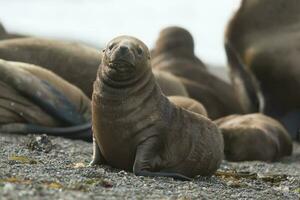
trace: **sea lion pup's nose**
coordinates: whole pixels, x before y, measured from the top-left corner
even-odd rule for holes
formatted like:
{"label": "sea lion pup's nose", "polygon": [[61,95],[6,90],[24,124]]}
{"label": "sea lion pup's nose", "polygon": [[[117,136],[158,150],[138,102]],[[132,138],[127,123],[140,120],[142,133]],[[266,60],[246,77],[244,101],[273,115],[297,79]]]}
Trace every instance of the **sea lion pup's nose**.
{"label": "sea lion pup's nose", "polygon": [[129,47],[126,45],[120,45],[119,48],[120,54],[123,55],[125,54],[125,56],[128,52],[129,54]]}
{"label": "sea lion pup's nose", "polygon": [[134,53],[135,52],[131,51],[130,46],[129,44],[119,44],[118,47],[116,47],[111,56],[111,61],[126,61],[127,63],[134,64],[135,58]]}

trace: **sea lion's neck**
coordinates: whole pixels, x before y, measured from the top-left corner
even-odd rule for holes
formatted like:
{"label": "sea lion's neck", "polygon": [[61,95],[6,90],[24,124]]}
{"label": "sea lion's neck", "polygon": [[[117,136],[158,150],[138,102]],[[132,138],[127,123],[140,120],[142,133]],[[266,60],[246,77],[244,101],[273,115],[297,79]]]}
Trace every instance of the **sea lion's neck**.
{"label": "sea lion's neck", "polygon": [[111,108],[115,110],[115,109],[119,109],[124,111],[134,109],[134,107],[138,107],[144,104],[154,98],[154,99],[159,100],[161,95],[158,91],[159,89],[158,85],[157,85],[153,74],[150,67],[139,77],[135,80],[130,83],[130,84],[123,87],[115,87],[109,84],[104,81],[105,78],[103,73],[99,74],[99,81],[97,81],[99,89],[98,94],[102,105],[107,105],[107,109]]}

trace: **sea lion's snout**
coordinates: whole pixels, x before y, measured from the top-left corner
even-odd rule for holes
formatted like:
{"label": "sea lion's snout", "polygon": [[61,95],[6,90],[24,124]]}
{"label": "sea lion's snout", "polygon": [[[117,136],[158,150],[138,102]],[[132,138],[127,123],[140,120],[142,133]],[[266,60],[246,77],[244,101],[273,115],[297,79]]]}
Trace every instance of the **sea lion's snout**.
{"label": "sea lion's snout", "polygon": [[[134,52],[131,47],[130,44],[124,44],[120,43],[122,44],[117,44],[115,48],[113,49],[112,49],[110,57],[110,63],[121,63],[128,64],[132,66],[136,65],[135,64],[135,57]],[[120,66],[119,64],[118,66]]]}

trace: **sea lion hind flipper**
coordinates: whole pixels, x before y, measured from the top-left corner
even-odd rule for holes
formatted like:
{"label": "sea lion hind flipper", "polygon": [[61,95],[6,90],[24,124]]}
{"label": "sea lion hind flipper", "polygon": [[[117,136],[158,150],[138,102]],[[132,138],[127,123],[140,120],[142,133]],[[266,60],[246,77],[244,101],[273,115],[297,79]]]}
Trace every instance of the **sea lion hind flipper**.
{"label": "sea lion hind flipper", "polygon": [[87,141],[91,141],[92,139],[91,127],[91,123],[89,122],[84,124],[74,126],[64,127],[49,127],[32,124],[20,123],[14,123],[2,125],[0,127],[0,132],[8,133],[23,134],[29,134],[27,133],[36,134],[46,134],[54,136],[60,136],[72,139],[79,139]]}
{"label": "sea lion hind flipper", "polygon": [[137,172],[134,174],[137,176],[158,177],[168,177],[173,178],[177,180],[186,181],[191,181],[194,179],[185,176],[181,174],[177,173],[167,172],[151,172],[146,170],[142,170]]}
{"label": "sea lion hind flipper", "polygon": [[133,173],[137,176],[159,177],[170,177],[178,180],[187,181],[191,181],[192,179],[185,176],[181,174],[173,172],[161,171],[156,172],[152,172],[152,166],[156,167],[162,163],[161,159],[157,159],[159,147],[158,140],[156,137],[151,137],[149,138],[148,138],[142,143],[137,146],[136,155],[134,164],[133,169]]}
{"label": "sea lion hind flipper", "polygon": [[94,137],[93,138],[93,158],[91,162],[90,161],[89,166],[94,166],[98,165],[105,164],[107,163],[104,157],[101,152],[99,147]]}

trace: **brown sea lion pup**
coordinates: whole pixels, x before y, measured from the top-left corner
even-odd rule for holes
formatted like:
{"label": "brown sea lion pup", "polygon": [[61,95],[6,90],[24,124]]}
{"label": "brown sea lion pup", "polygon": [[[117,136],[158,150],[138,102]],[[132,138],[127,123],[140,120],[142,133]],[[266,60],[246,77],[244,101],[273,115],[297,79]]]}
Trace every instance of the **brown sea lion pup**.
{"label": "brown sea lion pup", "polygon": [[179,107],[172,103],[168,99],[161,91],[154,78],[151,68],[149,51],[145,44],[138,39],[128,36],[120,36],[109,42],[106,49],[95,81],[92,102],[92,114],[94,145],[94,152],[92,165],[106,163],[116,168],[133,171],[135,175],[146,176],[162,176],[185,180],[189,180],[197,175],[211,176],[219,166],[222,159],[223,149],[223,138],[215,124],[207,118]]}
{"label": "brown sea lion pup", "polygon": [[48,70],[42,68],[34,65],[16,62],[10,62],[0,59],[0,132],[15,133],[45,133],[77,139],[91,140],[91,111],[90,100],[84,95],[82,91]]}
{"label": "brown sea lion pup", "polygon": [[80,89],[90,98],[93,90],[92,86],[95,79],[97,70],[101,60],[102,53],[97,50],[77,43],[35,38],[22,38],[20,39],[15,39],[0,41],[0,58],[7,60],[9,60],[30,63],[43,67],[55,73]]}
{"label": "brown sea lion pup", "polygon": [[[241,103],[244,103],[244,108],[248,109],[248,112],[256,112],[260,111],[280,121],[286,127],[293,138],[296,138],[297,133],[300,128],[300,67],[300,59],[299,55],[300,43],[299,44],[300,36],[300,0],[262,0],[258,1],[248,0],[243,0],[240,7],[233,17],[228,26],[225,38],[226,51],[231,69],[231,77],[236,80],[234,83],[236,89],[240,95]],[[260,101],[258,97],[259,92],[263,98]]]}
{"label": "brown sea lion pup", "polygon": [[163,93],[167,96],[183,96],[188,97],[188,93],[185,87],[179,78],[178,78],[170,73],[158,70],[153,70],[154,76]]}
{"label": "brown sea lion pup", "polygon": [[242,112],[238,102],[234,95],[234,91],[231,85],[210,73],[205,66],[194,54],[194,42],[191,34],[185,29],[178,27],[168,27],[161,31],[154,50],[152,64],[154,69],[170,72],[181,79],[188,92],[189,96],[197,100],[203,104],[207,110],[209,117],[215,119],[234,113],[240,113]]}
{"label": "brown sea lion pup", "polygon": [[262,114],[254,113],[256,114],[238,115],[232,115],[219,119],[215,121],[222,133],[224,138],[224,151],[226,159],[230,161],[250,161],[254,160],[267,161],[275,161],[285,156],[291,155],[292,151],[292,141],[288,133],[284,127],[276,120]]}

